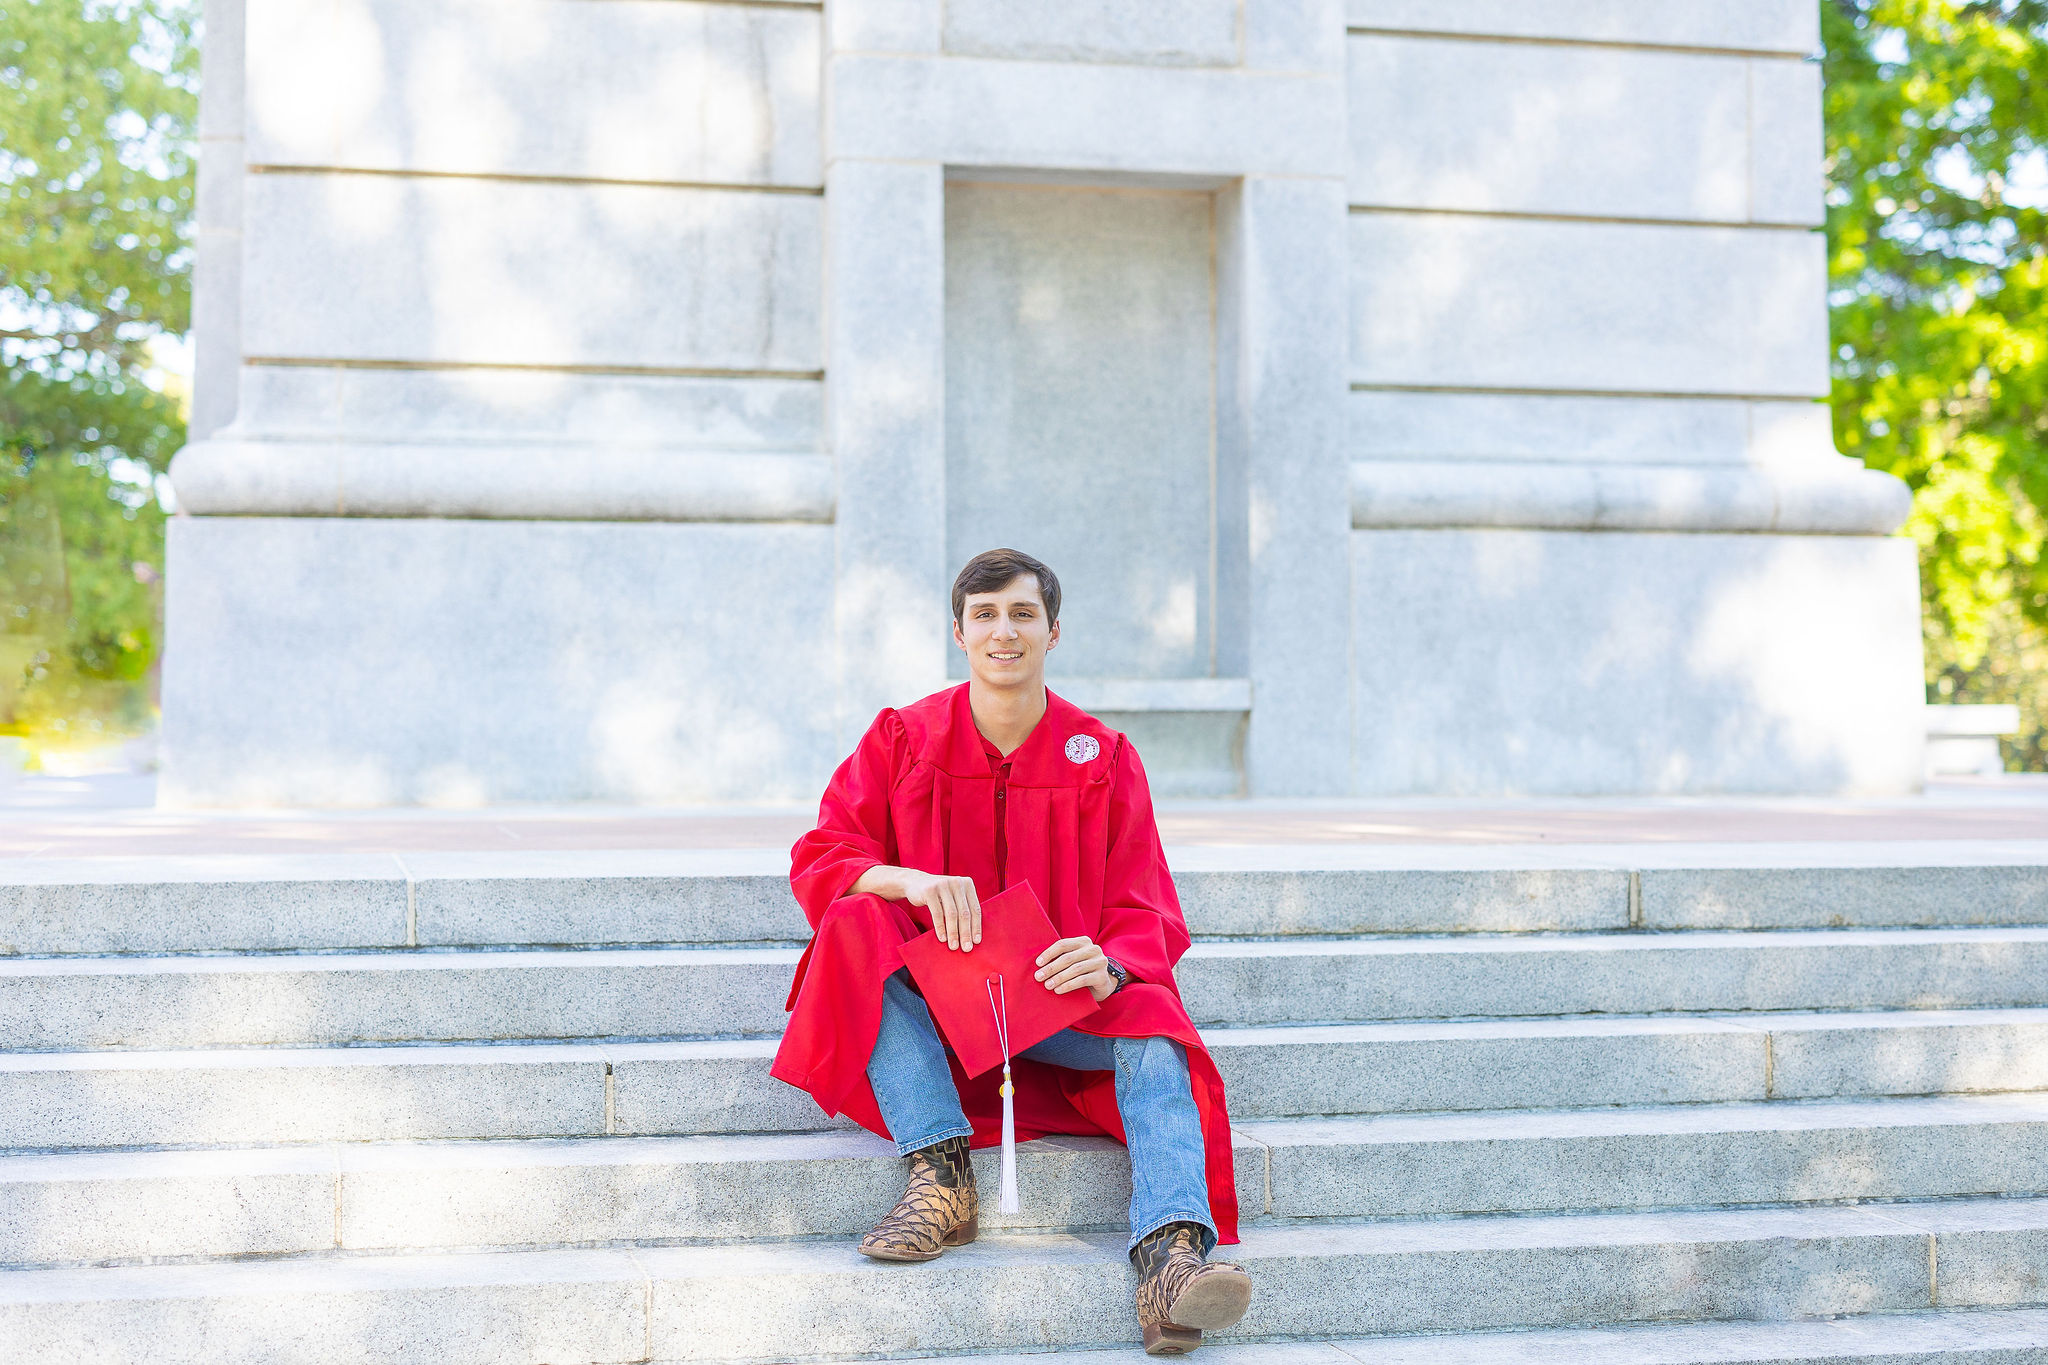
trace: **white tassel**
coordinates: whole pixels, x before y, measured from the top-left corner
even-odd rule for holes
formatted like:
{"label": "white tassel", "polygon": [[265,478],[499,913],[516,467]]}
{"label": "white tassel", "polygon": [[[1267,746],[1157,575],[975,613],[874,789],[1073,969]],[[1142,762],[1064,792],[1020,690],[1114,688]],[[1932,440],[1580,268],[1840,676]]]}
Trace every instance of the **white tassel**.
{"label": "white tassel", "polygon": [[988,984],[992,1009],[994,1013],[999,1043],[1004,1056],[1003,1077],[1000,1093],[1002,1098],[1002,1129],[999,1210],[1002,1214],[1017,1214],[1020,1209],[1016,1172],[1016,1149],[1014,1107],[1014,1089],[1009,1062],[1010,1056],[1007,1027],[1006,998],[1003,979],[999,973]]}
{"label": "white tassel", "polygon": [[1001,1174],[999,1211],[1004,1214],[1018,1214],[1020,1207],[1016,1174],[1016,1149],[1013,1092],[1009,1068],[1006,1062],[1001,1090],[1003,1106]]}

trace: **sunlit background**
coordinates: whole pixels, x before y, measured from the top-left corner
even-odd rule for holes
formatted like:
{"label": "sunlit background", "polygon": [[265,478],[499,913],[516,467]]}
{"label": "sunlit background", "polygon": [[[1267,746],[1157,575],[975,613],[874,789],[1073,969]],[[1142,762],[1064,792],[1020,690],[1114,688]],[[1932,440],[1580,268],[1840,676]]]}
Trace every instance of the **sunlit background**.
{"label": "sunlit background", "polygon": [[[55,771],[150,764],[160,650],[164,521],[174,504],[164,471],[186,435],[198,78],[196,0],[0,0],[0,184],[6,187],[6,230],[0,237],[0,435],[0,765]],[[1928,701],[2017,703],[2022,729],[2004,743],[2007,768],[2048,772],[2048,565],[2042,558],[2048,491],[2048,157],[2048,4],[2041,0],[1824,0],[1835,431],[1839,449],[1904,478],[1916,492],[1906,531],[1920,546]]]}

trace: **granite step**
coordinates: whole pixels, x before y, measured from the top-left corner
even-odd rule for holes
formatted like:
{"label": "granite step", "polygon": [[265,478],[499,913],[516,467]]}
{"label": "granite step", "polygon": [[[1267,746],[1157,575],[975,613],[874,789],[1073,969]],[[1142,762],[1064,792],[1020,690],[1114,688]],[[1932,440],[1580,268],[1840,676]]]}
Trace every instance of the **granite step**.
{"label": "granite step", "polygon": [[[504,1361],[785,1361],[863,1355],[1103,1347],[1135,1341],[1131,1271],[1118,1234],[990,1235],[922,1267],[891,1266],[862,1258],[845,1240],[685,1247],[308,1258],[158,1266],[21,1271],[0,1276],[0,1348],[12,1365],[265,1362],[499,1365]],[[2038,1306],[2048,1299],[2048,1205],[2029,1199],[1806,1209],[1502,1217],[1252,1228],[1231,1255],[1246,1264],[1259,1286],[1249,1314],[1225,1341],[1605,1326],[1659,1319],[1786,1321],[1833,1315]]]}
{"label": "granite step", "polygon": [[[752,943],[800,940],[809,932],[789,893],[784,850],[727,850],[261,855],[0,860],[0,954],[318,950],[416,946]],[[2048,840],[1795,844],[1188,847],[1168,850],[1191,929],[1198,935],[1240,936],[1669,929],[1737,929],[2048,924]]]}
{"label": "granite step", "polygon": [[[834,1127],[808,1096],[768,1076],[774,1039],[688,1039],[634,1042],[0,1053],[0,1149],[51,1149],[246,1143],[786,1132]],[[1237,1120],[1311,1115],[2048,1090],[2048,1009],[1443,1021],[1206,1030]]]}
{"label": "granite step", "polygon": [[[1215,1345],[1203,1350],[1204,1365],[1851,1365],[2038,1365],[2048,1357],[2048,1311],[2037,1309],[1979,1309],[1772,1322],[1657,1323],[1612,1327]],[[1041,1354],[1006,1354],[930,1357],[934,1365],[1042,1365]],[[1133,1358],[1128,1349],[1062,1352],[1062,1358],[1084,1365],[1122,1365]]]}
{"label": "granite step", "polygon": [[[0,959],[0,1036],[11,1050],[187,1047],[779,1034],[798,948],[702,947],[633,949],[367,952],[328,954]],[[1436,1018],[1683,1012],[2027,1007],[2048,1004],[2048,927],[1648,933],[1269,940],[1196,943],[1175,970],[1185,1002],[1198,1025],[1247,1025]]]}
{"label": "granite step", "polygon": [[[0,1155],[0,1265],[28,1266],[345,1251],[387,1252],[859,1236],[901,1195],[902,1168],[888,1143],[863,1132],[777,1135],[328,1145],[279,1148]],[[1238,1125],[1234,1147],[1241,1214],[1246,1222],[1748,1206],[2048,1193],[2048,1095],[1973,1099],[1757,1104],[1249,1122]],[[1131,1193],[1126,1151],[1108,1138],[1050,1138],[1020,1146],[1021,1213],[983,1209],[984,1232],[1109,1231],[1121,1226]],[[995,1186],[997,1153],[976,1154],[985,1189]]]}

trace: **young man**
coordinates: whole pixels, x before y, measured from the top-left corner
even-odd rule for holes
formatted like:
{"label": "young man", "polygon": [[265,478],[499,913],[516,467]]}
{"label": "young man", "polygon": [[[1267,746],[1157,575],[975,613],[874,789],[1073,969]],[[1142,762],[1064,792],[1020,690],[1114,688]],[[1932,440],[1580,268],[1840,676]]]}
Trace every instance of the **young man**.
{"label": "young man", "polygon": [[910,1167],[905,1197],[860,1243],[862,1253],[887,1261],[925,1261],[976,1238],[979,1205],[967,1149],[1000,1141],[1000,1069],[965,1079],[902,965],[901,944],[932,929],[952,951],[972,952],[982,933],[980,900],[1028,881],[1061,936],[1037,958],[1040,989],[1091,992],[1101,1008],[1022,1054],[1013,1068],[1017,1137],[1103,1133],[1126,1142],[1132,1166],[1129,1255],[1140,1276],[1135,1300],[1147,1352],[1178,1355],[1201,1345],[1201,1332],[1234,1325],[1249,1302],[1250,1280],[1239,1266],[1204,1259],[1217,1243],[1237,1241],[1229,1127],[1221,1079],[1180,1001],[1171,969],[1190,942],[1158,836],[1143,769],[1126,738],[1045,690],[1045,656],[1058,643],[1059,582],[1047,566],[1015,550],[992,550],[970,560],[953,584],[954,640],[966,654],[972,681],[878,716],[823,795],[818,825],[792,848],[792,887],[815,931],[789,994],[790,1019],[772,1073],[893,1143]]}

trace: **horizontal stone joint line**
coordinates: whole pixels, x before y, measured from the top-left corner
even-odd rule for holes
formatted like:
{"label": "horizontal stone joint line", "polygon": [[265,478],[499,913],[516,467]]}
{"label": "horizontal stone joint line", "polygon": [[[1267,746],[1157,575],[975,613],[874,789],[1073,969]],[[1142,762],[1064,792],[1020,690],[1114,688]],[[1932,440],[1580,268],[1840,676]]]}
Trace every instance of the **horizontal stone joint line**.
{"label": "horizontal stone joint line", "polygon": [[1809,234],[1822,232],[1825,225],[1750,219],[1709,219],[1586,214],[1516,210],[1459,208],[1406,205],[1388,205],[1354,202],[1347,205],[1348,212],[1355,216],[1386,215],[1445,217],[1599,225],[1614,225],[1747,231],[1790,232]]}
{"label": "horizontal stone joint line", "polygon": [[484,172],[270,163],[250,163],[244,169],[252,175],[301,175],[373,177],[399,179],[484,181],[497,183],[613,186],[818,197],[824,196],[824,186],[763,184],[510,172]]}
{"label": "horizontal stone joint line", "polygon": [[[824,370],[792,370],[651,366],[620,364],[548,364],[540,363],[271,356],[244,356],[243,366],[411,371],[499,371],[533,373],[639,377],[788,380],[815,382],[824,380]],[[683,0],[666,0],[677,4]]]}
{"label": "horizontal stone joint line", "polygon": [[1804,63],[1814,60],[1814,54],[1767,48],[1720,47],[1709,45],[1671,44],[1604,39],[1533,35],[1513,35],[1347,25],[1347,36],[1353,35],[1552,47],[1577,47],[1629,51],[1717,56],[1741,59],[1765,58]]}
{"label": "horizontal stone joint line", "polygon": [[1766,527],[1706,527],[1675,525],[1653,527],[1562,525],[1532,519],[1525,521],[1481,521],[1450,519],[1439,521],[1404,521],[1397,524],[1354,526],[1354,530],[1387,531],[1474,530],[1528,530],[1570,534],[1607,535],[1706,535],[1729,536],[1884,538],[1888,533],[1865,530],[1828,528],[1792,530]]}
{"label": "horizontal stone joint line", "polygon": [[1709,400],[1734,402],[1787,403],[1823,403],[1825,395],[1779,393],[1773,394],[1706,391],[1612,390],[1557,387],[1553,388],[1507,385],[1462,385],[1361,381],[1353,380],[1348,385],[1351,392],[1381,392],[1462,395],[1682,400]]}

